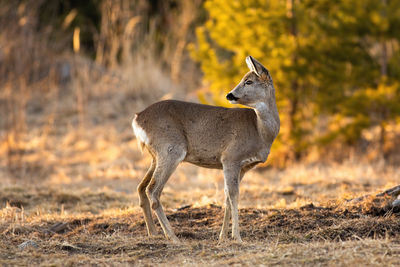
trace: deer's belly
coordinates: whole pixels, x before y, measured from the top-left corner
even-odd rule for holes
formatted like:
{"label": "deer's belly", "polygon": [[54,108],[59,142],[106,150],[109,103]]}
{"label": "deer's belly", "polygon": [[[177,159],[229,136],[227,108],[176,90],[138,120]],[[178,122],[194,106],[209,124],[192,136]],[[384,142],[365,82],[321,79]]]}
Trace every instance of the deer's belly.
{"label": "deer's belly", "polygon": [[217,169],[222,169],[222,164],[218,156],[201,156],[201,157],[194,155],[188,154],[184,160],[186,162],[188,162],[201,167]]}

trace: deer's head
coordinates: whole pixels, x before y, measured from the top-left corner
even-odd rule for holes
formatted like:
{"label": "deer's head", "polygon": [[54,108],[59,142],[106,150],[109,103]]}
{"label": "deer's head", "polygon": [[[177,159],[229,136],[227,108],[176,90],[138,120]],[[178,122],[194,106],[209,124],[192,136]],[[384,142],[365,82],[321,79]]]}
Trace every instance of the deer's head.
{"label": "deer's head", "polygon": [[256,108],[258,103],[265,103],[269,98],[274,97],[275,93],[273,82],[268,70],[264,66],[251,56],[246,57],[246,62],[250,70],[242,79],[238,85],[232,90],[228,93],[226,97],[229,102],[233,104],[242,104],[247,106]]}

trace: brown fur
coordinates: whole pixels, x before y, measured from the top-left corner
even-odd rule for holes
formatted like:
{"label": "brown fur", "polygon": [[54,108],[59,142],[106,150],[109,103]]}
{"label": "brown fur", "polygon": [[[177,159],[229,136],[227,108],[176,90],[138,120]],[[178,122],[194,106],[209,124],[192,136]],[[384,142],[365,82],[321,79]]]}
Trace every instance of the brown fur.
{"label": "brown fur", "polygon": [[[256,156],[254,152],[257,148],[256,143],[260,144],[262,142],[257,134],[257,120],[256,113],[251,109],[231,108],[226,108],[172,100],[168,100],[153,104],[143,111],[138,114],[136,122],[147,132],[151,132],[150,143],[148,147],[156,152],[158,147],[162,147],[165,143],[182,145],[187,152],[184,161],[189,162],[202,167],[222,169],[221,157],[232,149],[238,149],[245,147],[246,149],[236,156],[239,158]],[[247,138],[252,140],[252,144],[249,148],[246,143]],[[236,123],[240,121],[243,123]],[[245,128],[243,124],[246,123]]]}
{"label": "brown fur", "polygon": [[155,225],[152,219],[150,207],[154,210],[166,237],[174,241],[178,241],[166,217],[159,200],[163,188],[168,179],[180,162],[185,161],[202,167],[223,169],[225,185],[225,214],[222,229],[220,235],[220,241],[226,240],[229,222],[232,216],[232,237],[241,242],[238,219],[238,206],[239,184],[245,173],[260,162],[266,162],[271,146],[279,131],[280,122],[275,99],[275,91],[270,74],[260,63],[251,57],[247,57],[246,61],[251,71],[245,75],[241,82],[235,87],[227,97],[233,103],[238,103],[246,105],[254,109],[226,108],[172,100],[155,103],[136,115],[133,123],[133,127],[139,141],[149,151],[153,158],[151,167],[138,187],[138,191],[149,235],[156,234]]}

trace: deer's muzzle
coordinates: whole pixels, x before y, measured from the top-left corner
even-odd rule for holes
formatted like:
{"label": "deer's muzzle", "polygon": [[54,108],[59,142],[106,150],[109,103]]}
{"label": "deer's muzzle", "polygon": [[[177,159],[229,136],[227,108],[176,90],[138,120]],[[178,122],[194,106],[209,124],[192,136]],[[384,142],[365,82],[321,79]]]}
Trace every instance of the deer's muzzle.
{"label": "deer's muzzle", "polygon": [[235,97],[232,93],[228,93],[230,94],[227,94],[226,98],[228,99],[226,100],[232,101],[236,101],[240,98]]}

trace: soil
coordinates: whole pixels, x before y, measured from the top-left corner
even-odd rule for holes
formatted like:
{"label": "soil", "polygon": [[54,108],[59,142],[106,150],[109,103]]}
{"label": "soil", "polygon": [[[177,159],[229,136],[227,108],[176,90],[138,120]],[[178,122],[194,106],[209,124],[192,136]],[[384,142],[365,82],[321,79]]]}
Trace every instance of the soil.
{"label": "soil", "polygon": [[[2,235],[2,244],[0,250],[0,262],[4,265],[30,265],[34,264],[77,265],[99,264],[104,265],[151,265],[155,264],[202,265],[238,264],[242,265],[279,263],[285,265],[314,263],[313,246],[319,244],[318,249],[326,248],[327,243],[329,247],[350,246],[354,241],[356,246],[360,246],[359,242],[377,242],[393,248],[391,260],[398,259],[400,254],[399,240],[400,234],[399,214],[392,211],[383,211],[384,206],[380,205],[369,209],[364,208],[365,203],[345,207],[341,206],[319,207],[310,204],[294,209],[266,209],[248,208],[240,209],[240,217],[241,233],[244,243],[241,244],[231,241],[218,245],[218,236],[222,221],[223,211],[222,207],[212,204],[200,207],[193,207],[189,205],[167,210],[167,216],[182,244],[174,244],[164,239],[160,228],[160,235],[155,237],[147,237],[145,226],[140,208],[130,209],[113,214],[57,216],[48,218],[40,217],[26,223],[1,223],[0,228]],[[297,261],[290,257],[282,261],[278,259],[279,252],[297,250],[301,247],[310,254],[302,258],[305,262]],[[318,259],[321,265],[332,265],[332,259]],[[22,249],[17,246],[28,240],[33,241],[35,245],[28,245]],[[265,247],[274,247],[273,252]],[[362,246],[367,251],[369,246]],[[357,262],[362,263],[362,257]]]}

